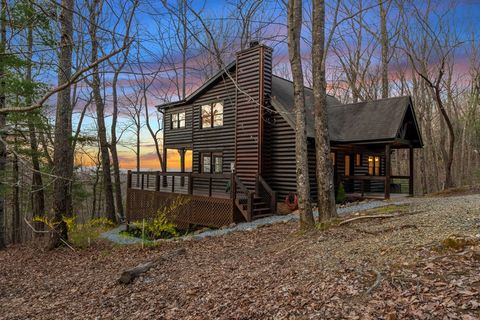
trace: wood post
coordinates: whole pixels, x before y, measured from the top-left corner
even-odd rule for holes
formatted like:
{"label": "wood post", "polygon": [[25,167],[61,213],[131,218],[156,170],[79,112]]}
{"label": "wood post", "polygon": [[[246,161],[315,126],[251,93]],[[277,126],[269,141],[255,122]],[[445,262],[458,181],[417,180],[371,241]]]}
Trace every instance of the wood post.
{"label": "wood post", "polygon": [[158,171],[156,172],[155,187],[155,191],[160,191],[160,171]]}
{"label": "wood post", "polygon": [[210,198],[212,195],[212,178],[210,174],[209,179],[209,191],[208,193]]}
{"label": "wood post", "polygon": [[252,215],[253,211],[254,193],[252,192],[248,192],[247,207],[247,214],[248,218],[247,221],[250,222],[251,220]]}
{"label": "wood post", "polygon": [[391,155],[390,153],[391,149],[389,144],[388,143],[385,147],[385,199],[390,199],[390,185],[391,167]]}
{"label": "wood post", "polygon": [[171,187],[171,192],[174,193],[175,189],[175,176],[173,173],[171,181],[172,186]]}
{"label": "wood post", "polygon": [[188,194],[193,195],[193,178],[191,173],[189,173],[188,178]]}
{"label": "wood post", "polygon": [[231,180],[231,199],[235,199],[236,197],[236,187],[235,174],[233,173],[231,173],[230,182]]}
{"label": "wood post", "polygon": [[410,146],[409,151],[409,195],[412,196],[414,195],[414,150],[412,146]]}
{"label": "wood post", "polygon": [[129,170],[127,172],[127,189],[131,189],[132,187],[132,172],[133,171]]}
{"label": "wood post", "polygon": [[145,175],[143,172],[141,175],[141,190],[145,189],[144,188],[144,179]]}
{"label": "wood post", "polygon": [[[163,165],[162,170],[165,174],[167,171],[167,148],[164,148],[163,151]],[[168,186],[167,177],[168,176],[164,175],[162,181],[162,186],[166,188]]]}
{"label": "wood post", "polygon": [[[179,151],[180,151],[180,159],[181,173],[184,173],[185,171],[185,152],[186,152],[185,148],[181,148]],[[183,175],[181,178],[181,182],[180,184],[182,188],[185,184],[185,179]]]}

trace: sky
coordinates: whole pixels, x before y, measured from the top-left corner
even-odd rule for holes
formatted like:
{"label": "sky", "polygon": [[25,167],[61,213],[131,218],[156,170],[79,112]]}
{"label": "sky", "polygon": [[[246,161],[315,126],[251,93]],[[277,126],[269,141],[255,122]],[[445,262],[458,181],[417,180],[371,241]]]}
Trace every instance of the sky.
{"label": "sky", "polygon": [[[174,101],[180,99],[172,84],[172,66],[179,66],[180,52],[174,49],[167,52],[165,48],[172,47],[178,38],[178,34],[164,10],[152,6],[151,2],[145,2],[140,7],[135,20],[135,29],[140,39],[136,53],[140,58],[139,64],[132,63],[126,68],[131,71],[142,69],[151,73],[159,72],[157,77],[147,92],[150,119],[154,131],[161,129],[161,120],[154,106],[166,101]],[[257,17],[258,21],[272,21],[270,25],[260,22],[254,26],[262,31],[259,34],[263,42],[274,48],[274,73],[288,77],[289,70],[286,40],[285,11],[280,5],[281,1],[269,0],[264,2],[264,11]],[[135,103],[135,93],[140,92],[132,80],[132,75],[123,75],[120,80],[120,88],[127,98],[122,98],[120,120],[117,132],[121,137],[119,144],[119,156],[121,169],[132,169],[136,167],[136,156],[134,150],[137,138],[132,119],[129,113]],[[469,41],[472,32],[480,29],[480,0],[461,0],[452,5],[452,1],[436,0],[434,4],[448,19],[452,34],[456,33],[462,41]],[[219,23],[219,17],[226,17],[222,30],[214,35],[220,43],[227,42],[238,43],[239,35],[232,26],[235,22],[235,16],[230,14],[234,1],[208,0],[204,1],[191,1],[191,6],[199,11],[205,22],[211,24]],[[189,37],[190,45],[187,55],[187,94],[192,92],[206,80],[208,75],[216,71],[213,63],[209,64],[205,62],[208,55],[196,39]],[[160,169],[152,138],[145,124],[144,110],[142,110],[140,137],[141,145],[141,169],[156,170]],[[82,146],[77,155],[77,165],[91,166],[97,152],[95,146]],[[82,127],[82,133],[89,135],[95,135],[96,126],[94,109],[90,106]],[[454,53],[459,74],[468,72],[468,58],[463,47]],[[179,152],[171,151],[168,155],[169,170],[179,171]],[[365,13],[365,20],[374,30],[377,26],[378,14],[372,9]],[[107,86],[105,91],[107,104],[106,119],[108,129],[111,123],[109,96],[112,90]],[[224,57],[226,65],[234,58],[234,46],[228,46]],[[327,26],[331,26],[332,1],[327,1]],[[82,104],[80,104],[74,117],[74,126],[78,121]],[[198,20],[191,16],[190,24],[198,26]],[[187,167],[191,162],[191,154],[187,154]],[[304,56],[308,58],[309,54],[304,45]],[[335,64],[335,57],[331,56],[330,63]],[[355,39],[350,34],[348,39],[354,43]],[[198,34],[198,38],[205,39],[205,35]],[[364,0],[366,6],[372,1]],[[161,131],[158,137],[161,142],[162,136]],[[334,37],[333,42],[338,44],[338,40]],[[343,30],[341,24],[337,30]],[[304,40],[308,43],[308,34]],[[378,56],[378,50],[372,53]]]}

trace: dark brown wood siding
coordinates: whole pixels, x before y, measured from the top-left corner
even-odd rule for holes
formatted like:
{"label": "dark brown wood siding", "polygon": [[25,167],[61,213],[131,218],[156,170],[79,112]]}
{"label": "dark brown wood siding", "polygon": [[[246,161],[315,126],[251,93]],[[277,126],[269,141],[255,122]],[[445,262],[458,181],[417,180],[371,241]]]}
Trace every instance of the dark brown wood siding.
{"label": "dark brown wood siding", "polygon": [[271,49],[263,46],[258,46],[245,50],[237,54],[237,64],[236,81],[238,86],[236,94],[236,115],[235,146],[236,172],[247,188],[253,190],[255,186],[255,177],[262,171],[264,135],[263,132],[264,123],[263,119],[264,111],[264,98],[265,94],[269,95],[271,91]]}
{"label": "dark brown wood siding", "polygon": [[[208,90],[193,101],[193,172],[201,172],[200,163],[200,156],[201,152],[220,152],[223,156],[223,172],[227,173],[231,172],[230,167],[230,163],[234,162],[235,124],[235,87],[233,81],[228,76],[224,76],[219,82],[214,85]],[[207,104],[215,102],[223,102],[223,126],[208,128],[201,128],[201,106]]]}
{"label": "dark brown wood siding", "polygon": [[[192,144],[192,122],[193,118],[191,106],[181,106],[179,107],[175,107],[169,108],[165,110],[164,119],[164,131],[165,147],[179,145],[188,144]],[[171,129],[171,120],[172,114],[181,112],[186,112],[185,128],[181,128]]]}

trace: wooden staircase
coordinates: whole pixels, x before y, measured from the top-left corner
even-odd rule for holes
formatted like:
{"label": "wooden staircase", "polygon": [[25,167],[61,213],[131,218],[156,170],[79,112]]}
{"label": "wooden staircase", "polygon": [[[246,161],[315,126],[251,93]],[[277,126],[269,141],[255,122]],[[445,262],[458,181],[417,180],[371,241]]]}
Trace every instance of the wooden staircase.
{"label": "wooden staircase", "polygon": [[236,177],[235,203],[238,209],[248,222],[249,221],[275,215],[276,213],[276,193],[268,185],[261,176],[257,176],[255,192],[248,190],[239,178]]}

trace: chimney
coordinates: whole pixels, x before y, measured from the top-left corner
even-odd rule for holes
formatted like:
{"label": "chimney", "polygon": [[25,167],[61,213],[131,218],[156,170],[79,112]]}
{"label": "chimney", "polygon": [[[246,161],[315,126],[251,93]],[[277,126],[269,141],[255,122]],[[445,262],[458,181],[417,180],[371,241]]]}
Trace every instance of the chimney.
{"label": "chimney", "polygon": [[271,94],[272,76],[272,48],[266,46],[256,41],[250,41],[250,47],[237,53],[236,58],[236,124],[235,145],[236,173],[247,187],[252,190],[255,188],[255,180],[257,174],[262,174],[263,155],[264,149],[264,118],[265,108]]}

